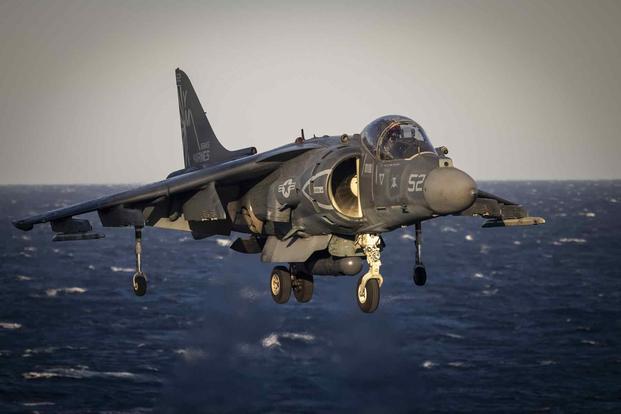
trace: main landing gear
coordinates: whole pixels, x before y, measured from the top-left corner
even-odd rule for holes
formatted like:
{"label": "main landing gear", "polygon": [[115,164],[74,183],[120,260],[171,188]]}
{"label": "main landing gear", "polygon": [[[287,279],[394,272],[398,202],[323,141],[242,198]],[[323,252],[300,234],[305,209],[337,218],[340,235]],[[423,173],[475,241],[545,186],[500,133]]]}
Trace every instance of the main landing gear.
{"label": "main landing gear", "polygon": [[277,266],[272,270],[270,280],[270,289],[273,300],[280,305],[288,302],[292,291],[297,301],[301,303],[306,303],[312,299],[314,284],[314,277],[301,272],[293,272],[289,269],[283,266]]}
{"label": "main landing gear", "polygon": [[413,272],[413,278],[414,282],[417,286],[421,286],[425,285],[427,278],[426,270],[424,265],[421,259],[421,251],[422,237],[421,222],[416,222],[415,227],[415,248],[416,252],[415,265]]}
{"label": "main landing gear", "polygon": [[138,296],[144,296],[146,292],[147,288],[147,281],[146,274],[142,272],[141,265],[141,261],[142,245],[141,241],[142,237],[142,227],[136,225],[135,230],[135,245],[136,267],[136,271],[133,276],[132,281],[132,286],[134,293]]}

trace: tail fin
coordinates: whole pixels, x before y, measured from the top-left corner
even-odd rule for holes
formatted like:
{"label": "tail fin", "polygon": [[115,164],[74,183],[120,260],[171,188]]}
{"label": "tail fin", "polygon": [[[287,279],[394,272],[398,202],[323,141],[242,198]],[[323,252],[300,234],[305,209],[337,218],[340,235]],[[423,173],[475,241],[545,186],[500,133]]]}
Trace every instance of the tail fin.
{"label": "tail fin", "polygon": [[176,75],[183,145],[185,168],[200,167],[208,165],[212,165],[242,157],[255,154],[257,149],[251,147],[235,151],[229,151],[219,142],[208,120],[200,102],[188,77],[183,71],[177,68]]}

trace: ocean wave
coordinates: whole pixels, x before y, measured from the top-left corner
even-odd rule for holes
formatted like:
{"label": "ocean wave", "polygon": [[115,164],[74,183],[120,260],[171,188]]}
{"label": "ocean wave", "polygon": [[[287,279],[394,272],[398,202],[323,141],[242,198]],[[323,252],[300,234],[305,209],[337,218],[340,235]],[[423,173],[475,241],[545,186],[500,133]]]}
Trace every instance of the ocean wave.
{"label": "ocean wave", "polygon": [[301,341],[306,343],[310,343],[315,341],[315,336],[311,334],[305,333],[285,332],[280,334],[272,333],[261,340],[261,343],[264,348],[272,348],[279,347],[282,345],[280,341],[281,338],[297,341]]}
{"label": "ocean wave", "polygon": [[586,239],[582,238],[560,238],[557,242],[561,244],[571,243],[582,244],[586,243],[587,241]]}
{"label": "ocean wave", "polygon": [[22,275],[17,275],[17,277],[16,277],[18,281],[28,281],[32,280],[32,278],[28,276]]}
{"label": "ocean wave", "polygon": [[79,287],[69,287],[65,288],[57,288],[47,289],[45,294],[49,297],[56,297],[59,293],[64,294],[80,294],[84,293],[88,290],[87,289]]}
{"label": "ocean wave", "polygon": [[404,240],[415,240],[415,237],[408,233],[405,233],[401,235],[401,239]]}
{"label": "ocean wave", "polygon": [[471,234],[467,234],[465,237],[465,240],[469,241],[473,241],[474,239],[474,238]]}
{"label": "ocean wave", "polygon": [[232,243],[233,242],[229,239],[225,238],[216,238],[215,240],[218,246],[223,247],[227,247],[231,245]]}
{"label": "ocean wave", "polygon": [[111,271],[116,272],[123,272],[132,273],[136,270],[133,268],[112,266],[111,266],[110,267]]}
{"label": "ocean wave", "polygon": [[114,372],[116,371],[95,371],[91,370],[86,366],[79,366],[75,367],[62,367],[52,368],[40,371],[31,371],[22,373],[22,378],[29,380],[59,378],[82,379],[91,379],[95,378],[104,379],[112,379],[143,380],[149,380],[144,375],[140,375],[124,371]]}
{"label": "ocean wave", "polygon": [[22,406],[27,407],[34,407],[47,406],[51,406],[55,405],[55,403],[47,401],[42,401],[44,402],[26,402],[22,403]]}
{"label": "ocean wave", "polygon": [[427,360],[428,361],[424,361],[421,365],[421,367],[428,369],[429,369],[433,368],[436,364],[431,361]]}
{"label": "ocean wave", "polygon": [[191,348],[187,348],[185,349],[178,349],[174,350],[175,353],[182,356],[184,360],[188,362],[195,361],[200,359],[204,359],[207,355],[206,352],[203,351],[199,349]]}
{"label": "ocean wave", "polygon": [[441,232],[445,233],[448,232],[457,232],[457,229],[454,228],[449,226],[444,226],[441,228]]}
{"label": "ocean wave", "polygon": [[0,328],[12,330],[19,329],[23,326],[19,323],[9,322],[0,322]]}
{"label": "ocean wave", "polygon": [[263,293],[259,291],[248,286],[246,286],[241,289],[239,293],[242,298],[247,299],[252,301],[262,296]]}

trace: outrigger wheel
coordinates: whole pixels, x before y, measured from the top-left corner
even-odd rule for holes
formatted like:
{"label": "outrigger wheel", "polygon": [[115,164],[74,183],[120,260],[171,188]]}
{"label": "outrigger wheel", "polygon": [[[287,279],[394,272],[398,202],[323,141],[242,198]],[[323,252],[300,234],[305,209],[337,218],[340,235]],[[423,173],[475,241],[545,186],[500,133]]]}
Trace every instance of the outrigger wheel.
{"label": "outrigger wheel", "polygon": [[270,282],[270,289],[273,300],[279,304],[283,304],[289,301],[292,287],[292,281],[291,274],[288,269],[283,266],[275,266],[271,273]]}
{"label": "outrigger wheel", "polygon": [[413,280],[416,286],[421,286],[425,285],[427,278],[426,269],[422,261],[421,244],[422,246],[422,235],[421,222],[415,222],[415,264],[413,272]]}
{"label": "outrigger wheel", "polygon": [[140,272],[136,272],[133,276],[132,280],[132,284],[133,290],[136,296],[144,296],[146,292],[147,288],[147,281],[146,276],[144,273]]}

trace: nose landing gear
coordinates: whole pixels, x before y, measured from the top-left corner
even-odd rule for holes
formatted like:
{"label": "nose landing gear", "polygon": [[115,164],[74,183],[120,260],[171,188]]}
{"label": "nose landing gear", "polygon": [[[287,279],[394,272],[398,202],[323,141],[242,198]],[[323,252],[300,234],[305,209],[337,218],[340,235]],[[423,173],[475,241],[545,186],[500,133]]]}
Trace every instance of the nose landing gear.
{"label": "nose landing gear", "polygon": [[421,221],[415,223],[415,248],[416,252],[415,265],[413,272],[413,278],[414,282],[417,286],[421,286],[425,285],[427,278],[426,269],[421,259],[421,252],[422,236]]}
{"label": "nose landing gear", "polygon": [[141,261],[142,245],[141,241],[142,237],[142,227],[136,226],[135,229],[135,245],[136,267],[136,271],[133,276],[132,281],[132,287],[134,292],[136,296],[144,296],[146,292],[147,288],[147,281],[146,274],[142,272],[141,265]]}
{"label": "nose landing gear", "polygon": [[372,313],[377,309],[380,299],[380,288],[383,283],[383,278],[379,271],[381,265],[380,254],[380,236],[371,234],[361,234],[357,236],[356,243],[363,248],[369,267],[369,271],[359,279],[356,294],[357,303],[362,311],[366,313]]}

